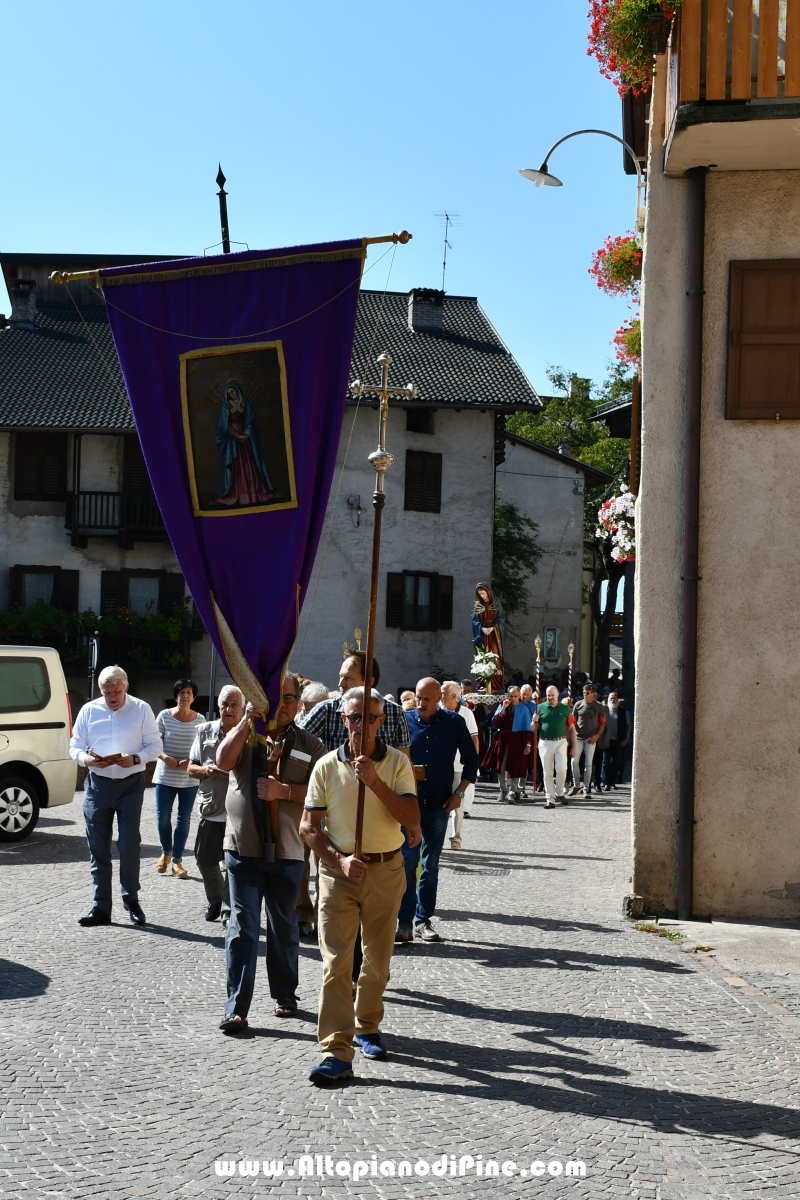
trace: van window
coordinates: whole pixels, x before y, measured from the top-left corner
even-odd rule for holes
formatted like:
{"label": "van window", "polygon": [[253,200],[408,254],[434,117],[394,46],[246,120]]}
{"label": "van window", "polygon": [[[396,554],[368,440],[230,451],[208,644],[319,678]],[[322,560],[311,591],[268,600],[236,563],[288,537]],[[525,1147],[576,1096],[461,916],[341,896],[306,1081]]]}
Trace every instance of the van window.
{"label": "van window", "polygon": [[48,705],[51,696],[48,674],[44,660],[39,658],[17,657],[0,657],[0,714],[42,710]]}

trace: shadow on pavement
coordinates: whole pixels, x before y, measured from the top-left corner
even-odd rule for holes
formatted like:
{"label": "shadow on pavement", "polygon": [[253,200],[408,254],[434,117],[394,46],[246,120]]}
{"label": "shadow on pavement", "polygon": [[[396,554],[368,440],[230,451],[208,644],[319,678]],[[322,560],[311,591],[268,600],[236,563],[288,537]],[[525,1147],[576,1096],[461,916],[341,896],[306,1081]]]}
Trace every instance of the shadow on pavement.
{"label": "shadow on pavement", "polygon": [[395,951],[408,955],[416,950],[428,957],[448,960],[464,960],[478,963],[483,966],[497,968],[543,968],[589,972],[605,967],[648,970],[659,974],[686,975],[694,973],[694,968],[675,962],[650,958],[585,952],[567,949],[489,944],[473,941],[444,940],[434,943],[412,942],[396,945]]}
{"label": "shadow on pavement", "polygon": [[600,933],[618,933],[620,929],[591,923],[573,921],[569,919],[553,919],[542,917],[526,916],[504,913],[487,913],[472,911],[436,910],[436,918],[451,922],[467,922],[473,920],[479,920],[497,924],[535,928],[547,932],[557,932],[584,931]]}
{"label": "shadow on pavement", "polygon": [[17,999],[42,995],[48,988],[50,981],[50,977],[32,968],[4,959],[0,959],[0,999]]}

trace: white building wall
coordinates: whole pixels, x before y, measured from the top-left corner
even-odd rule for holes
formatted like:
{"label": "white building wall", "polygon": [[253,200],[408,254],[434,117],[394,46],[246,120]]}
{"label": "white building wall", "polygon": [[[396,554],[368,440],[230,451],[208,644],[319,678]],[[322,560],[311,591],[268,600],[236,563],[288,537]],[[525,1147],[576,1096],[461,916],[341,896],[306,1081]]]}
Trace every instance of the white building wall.
{"label": "white building wall", "polygon": [[583,472],[523,445],[507,440],[504,462],[497,467],[496,485],[501,497],[516,504],[521,512],[539,525],[538,539],[543,552],[537,573],[528,583],[528,615],[515,615],[506,633],[505,659],[508,670],[520,669],[526,677],[535,673],[536,654],[534,640],[545,626],[559,628],[559,660],[542,664],[545,672],[563,668],[568,664],[568,643],[575,644],[574,668],[579,670],[583,568]]}
{"label": "white building wall", "polygon": [[[390,408],[386,444],[396,460],[387,472],[375,648],[381,671],[380,689],[383,693],[410,686],[437,667],[453,678],[466,675],[472,660],[471,621],[475,585],[491,574],[494,478],[494,421],[491,412],[436,411],[434,435],[406,432],[406,413],[400,408]],[[336,687],[343,642],[355,643],[354,628],[361,627],[365,649],[373,526],[372,498],[375,475],[366,459],[378,444],[378,412],[362,406],[357,413],[347,408],[330,501],[317,559],[302,613],[292,667],[309,677]],[[453,630],[433,632],[403,631],[386,627],[386,574],[405,570],[440,572],[454,577]],[[442,506],[439,514],[403,511],[406,448],[442,453]],[[346,498],[360,494],[363,511],[359,523]]]}

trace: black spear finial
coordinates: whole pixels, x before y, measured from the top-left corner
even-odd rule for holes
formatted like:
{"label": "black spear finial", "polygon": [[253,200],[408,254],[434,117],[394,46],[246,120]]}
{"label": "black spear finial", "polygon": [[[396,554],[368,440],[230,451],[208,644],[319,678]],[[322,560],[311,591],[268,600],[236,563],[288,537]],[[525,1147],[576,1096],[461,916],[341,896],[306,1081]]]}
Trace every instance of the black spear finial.
{"label": "black spear finial", "polygon": [[231,253],[228,224],[227,205],[227,194],[224,189],[226,179],[224,175],[220,163],[216,180],[219,190],[218,195],[220,211],[220,219],[223,253]]}

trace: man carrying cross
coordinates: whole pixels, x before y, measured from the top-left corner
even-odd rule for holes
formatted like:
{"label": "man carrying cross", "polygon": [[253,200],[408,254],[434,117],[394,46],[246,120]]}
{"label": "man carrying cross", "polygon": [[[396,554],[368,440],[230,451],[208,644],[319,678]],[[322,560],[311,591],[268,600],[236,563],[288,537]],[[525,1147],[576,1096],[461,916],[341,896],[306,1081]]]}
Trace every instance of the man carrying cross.
{"label": "man carrying cross", "polygon": [[[383,995],[388,979],[398,911],[406,884],[402,847],[405,840],[402,825],[412,846],[421,839],[414,773],[406,755],[374,736],[384,722],[384,699],[375,689],[371,690],[368,716],[372,729],[372,755],[362,755],[364,687],[348,689],[342,698],[342,717],[349,737],[342,746],[322,757],[311,774],[300,831],[319,860],[319,940],[323,963],[323,982],[319,1000],[318,1035],[324,1058],[308,1075],[314,1084],[336,1084],[352,1076],[353,1036],[367,1059],[384,1059],[387,1055],[378,1030],[384,1013]],[[362,848],[359,858],[354,855],[359,780],[365,785]],[[363,962],[354,1001],[351,983],[353,953],[359,926],[362,932]]]}

